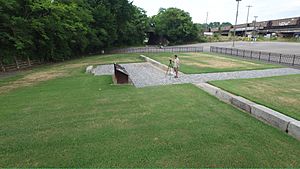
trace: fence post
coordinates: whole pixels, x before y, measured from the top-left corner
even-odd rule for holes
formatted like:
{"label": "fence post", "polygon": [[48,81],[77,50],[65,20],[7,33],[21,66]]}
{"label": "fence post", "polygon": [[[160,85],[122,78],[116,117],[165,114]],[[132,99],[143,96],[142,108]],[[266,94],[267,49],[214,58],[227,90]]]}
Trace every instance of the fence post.
{"label": "fence post", "polygon": [[233,49],[231,47],[231,56],[233,53]]}
{"label": "fence post", "polygon": [[281,63],[282,54],[280,54],[279,64],[280,63]]}
{"label": "fence post", "polygon": [[261,60],[261,53],[259,56],[259,60]]}
{"label": "fence post", "polygon": [[270,52],[269,55],[268,62],[270,62],[271,54]]}
{"label": "fence post", "polygon": [[250,58],[252,58],[253,52],[252,50],[250,53]]}
{"label": "fence post", "polygon": [[20,69],[17,58],[16,57],[15,55],[14,58],[17,70],[18,69]]}
{"label": "fence post", "polygon": [[3,72],[7,71],[6,70],[2,62],[2,58],[0,58],[0,65]]}
{"label": "fence post", "polygon": [[29,57],[27,55],[27,60],[28,66],[31,66],[31,62]]}
{"label": "fence post", "polygon": [[245,57],[245,49],[243,52],[243,57]]}
{"label": "fence post", "polygon": [[261,56],[261,50],[259,53],[259,59]]}
{"label": "fence post", "polygon": [[239,56],[239,50],[237,48],[237,52],[236,56]]}
{"label": "fence post", "polygon": [[295,65],[295,61],[296,55],[294,55],[292,65],[293,67]]}

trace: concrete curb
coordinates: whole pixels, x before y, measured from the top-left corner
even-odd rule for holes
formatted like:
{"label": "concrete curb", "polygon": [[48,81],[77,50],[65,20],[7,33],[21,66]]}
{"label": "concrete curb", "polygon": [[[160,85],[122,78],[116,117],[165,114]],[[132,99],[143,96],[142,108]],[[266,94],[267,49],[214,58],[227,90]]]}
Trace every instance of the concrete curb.
{"label": "concrete curb", "polygon": [[[159,67],[157,68],[164,70],[162,71],[167,71],[168,70],[168,66],[165,65],[159,62],[148,57],[144,55],[140,55],[141,58],[147,62],[153,65],[154,66]],[[179,71],[178,73],[179,75],[183,75],[183,73]]]}
{"label": "concrete curb", "polygon": [[150,63],[155,66],[160,68],[161,69],[165,71],[167,71],[168,68],[169,67],[161,63],[146,56],[142,55],[140,55],[141,58],[145,60],[145,61]]}
{"label": "concrete curb", "polygon": [[266,107],[255,103],[242,97],[234,95],[221,89],[206,83],[193,84],[210,94],[227,103],[229,103],[234,106],[247,112],[257,119],[264,122],[285,132],[294,137],[300,141],[300,121],[297,120],[287,116],[279,112],[278,112]]}

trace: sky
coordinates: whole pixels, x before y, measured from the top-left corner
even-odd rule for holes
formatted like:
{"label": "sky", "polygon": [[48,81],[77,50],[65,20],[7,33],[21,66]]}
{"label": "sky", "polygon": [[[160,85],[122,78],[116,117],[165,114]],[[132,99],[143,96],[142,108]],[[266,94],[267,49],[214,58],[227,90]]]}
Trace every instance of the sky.
{"label": "sky", "polygon": [[[206,19],[207,11],[208,13],[208,22],[231,22],[233,25],[235,21],[237,2],[234,0],[132,0],[133,4],[144,9],[147,13],[148,16],[152,16],[158,13],[159,8],[163,8],[176,7],[184,10],[187,12],[189,12],[195,23],[205,23]],[[275,19],[279,19],[293,17],[300,17],[300,0],[242,0],[239,7],[239,11],[238,24],[246,23],[247,17],[247,12],[248,8],[245,6],[251,5],[249,17],[249,22],[254,21],[254,16],[258,16],[257,21],[265,21]]]}

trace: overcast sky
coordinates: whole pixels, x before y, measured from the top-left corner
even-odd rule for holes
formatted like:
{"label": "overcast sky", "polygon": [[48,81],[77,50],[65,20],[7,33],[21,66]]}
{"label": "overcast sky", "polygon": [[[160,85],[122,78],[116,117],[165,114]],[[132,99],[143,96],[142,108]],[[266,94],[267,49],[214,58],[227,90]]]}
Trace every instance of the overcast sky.
{"label": "overcast sky", "polygon": [[[224,22],[228,21],[234,24],[235,20],[236,8],[236,4],[237,4],[235,0],[132,0],[135,5],[140,7],[147,11],[147,15],[150,16],[156,15],[160,7],[166,8],[171,7],[176,7],[184,10],[190,13],[192,17],[194,22],[199,23],[206,23],[206,13],[209,12],[208,22],[212,22],[215,21],[220,22]],[[240,11],[239,16],[238,23],[245,23],[247,15],[247,5],[251,5],[254,6],[250,9],[249,22],[254,20],[254,16],[258,16],[258,21],[262,21],[274,19],[277,19],[300,16],[300,0],[242,0],[240,3]]]}

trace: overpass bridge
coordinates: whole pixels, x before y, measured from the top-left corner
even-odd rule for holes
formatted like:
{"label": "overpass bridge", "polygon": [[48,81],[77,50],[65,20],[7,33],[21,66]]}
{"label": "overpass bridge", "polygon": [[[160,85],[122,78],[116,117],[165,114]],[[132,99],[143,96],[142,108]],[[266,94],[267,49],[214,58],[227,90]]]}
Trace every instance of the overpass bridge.
{"label": "overpass bridge", "polygon": [[[274,33],[282,37],[288,37],[299,36],[300,34],[300,17],[293,17],[295,18],[290,18],[274,20],[265,21],[257,22],[253,21],[252,23],[236,25],[236,35],[239,36],[243,36],[246,34],[245,33],[249,35],[257,34],[262,35],[272,34]],[[210,30],[211,32],[215,33],[219,33],[225,36],[227,36],[233,32],[234,30],[234,26],[225,26],[227,27],[214,28]]]}

